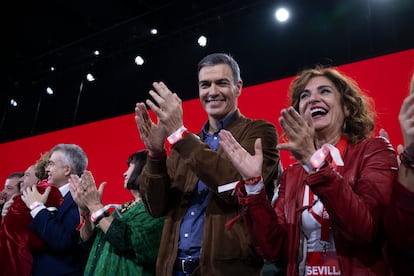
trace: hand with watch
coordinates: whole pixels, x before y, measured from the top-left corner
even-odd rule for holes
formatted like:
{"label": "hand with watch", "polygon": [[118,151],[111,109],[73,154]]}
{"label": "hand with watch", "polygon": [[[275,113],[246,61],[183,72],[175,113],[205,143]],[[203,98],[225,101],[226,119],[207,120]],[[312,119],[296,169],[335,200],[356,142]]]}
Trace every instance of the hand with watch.
{"label": "hand with watch", "polygon": [[90,218],[92,223],[93,223],[96,225],[98,225],[101,220],[106,217],[109,217],[110,215],[111,214],[107,211],[112,208],[116,209],[120,209],[122,205],[118,204],[108,204],[97,210],[91,213]]}

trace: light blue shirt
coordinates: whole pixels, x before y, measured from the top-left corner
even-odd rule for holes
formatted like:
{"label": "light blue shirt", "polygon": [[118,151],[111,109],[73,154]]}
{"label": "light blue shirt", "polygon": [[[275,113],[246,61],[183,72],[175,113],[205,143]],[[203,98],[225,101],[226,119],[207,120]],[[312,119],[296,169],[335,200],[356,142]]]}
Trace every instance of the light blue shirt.
{"label": "light blue shirt", "polygon": [[[178,258],[199,258],[201,249],[205,217],[205,213],[208,202],[209,195],[210,193],[207,185],[200,180],[198,180],[196,187],[192,193],[189,207],[183,219],[180,230],[180,235],[178,248]],[[209,121],[204,125],[202,131],[204,135],[204,139],[203,142],[207,144],[212,150],[217,151],[219,144],[219,138],[218,134],[220,130],[224,128],[228,122],[233,116],[236,113],[234,112],[229,115],[219,122],[217,132],[210,134],[208,133],[209,125]]]}

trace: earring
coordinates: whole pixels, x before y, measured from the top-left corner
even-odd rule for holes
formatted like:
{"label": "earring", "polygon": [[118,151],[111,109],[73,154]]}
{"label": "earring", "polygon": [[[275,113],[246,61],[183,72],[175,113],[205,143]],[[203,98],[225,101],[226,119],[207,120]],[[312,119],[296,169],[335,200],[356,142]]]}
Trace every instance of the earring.
{"label": "earring", "polygon": [[342,132],[345,133],[347,128],[347,120],[345,119],[343,123]]}

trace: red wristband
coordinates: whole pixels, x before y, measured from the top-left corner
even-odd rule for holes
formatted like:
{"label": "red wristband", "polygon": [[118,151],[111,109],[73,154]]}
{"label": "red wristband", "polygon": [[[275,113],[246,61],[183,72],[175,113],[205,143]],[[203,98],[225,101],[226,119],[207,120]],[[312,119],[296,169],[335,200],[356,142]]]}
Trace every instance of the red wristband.
{"label": "red wristband", "polygon": [[80,215],[80,220],[81,218],[80,222],[76,228],[77,231],[80,231],[81,229],[85,224],[86,220],[86,216],[84,215]]}
{"label": "red wristband", "polygon": [[182,126],[173,133],[167,137],[166,142],[168,154],[168,156],[171,152],[172,148],[174,144],[181,140],[190,133],[184,126]]}

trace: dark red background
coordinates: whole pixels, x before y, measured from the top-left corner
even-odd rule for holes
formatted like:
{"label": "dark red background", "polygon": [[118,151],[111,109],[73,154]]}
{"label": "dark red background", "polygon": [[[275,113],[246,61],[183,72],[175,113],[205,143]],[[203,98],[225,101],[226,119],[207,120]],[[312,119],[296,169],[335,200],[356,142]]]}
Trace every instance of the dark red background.
{"label": "dark red background", "polygon": [[[80,145],[88,155],[89,161],[88,169],[92,171],[97,182],[107,181],[108,183],[104,192],[103,200],[107,203],[111,202],[118,203],[131,199],[130,193],[123,189],[123,173],[126,169],[126,160],[130,153],[143,148],[135,124],[133,112],[135,103],[131,103],[131,114],[97,122],[6,143],[0,144],[0,179],[2,188],[5,179],[10,172],[23,171],[30,165],[38,159],[41,153],[48,150],[56,144],[61,143],[74,143]],[[388,131],[394,147],[402,141],[398,119],[398,114],[403,98],[407,95],[411,73],[414,68],[414,49],[399,52],[344,65],[338,66],[339,70],[354,78],[360,84],[361,88],[374,98],[378,116],[377,129],[384,128]],[[287,105],[287,88],[292,78],[287,78],[244,88],[239,99],[239,107],[242,113],[249,117],[268,120],[276,125],[280,134],[281,130],[277,120],[281,109]],[[190,131],[198,132],[207,118],[197,98],[183,103],[185,125]],[[282,151],[282,161],[285,166],[293,161],[288,154]],[[174,91],[179,95],[180,91]]]}

